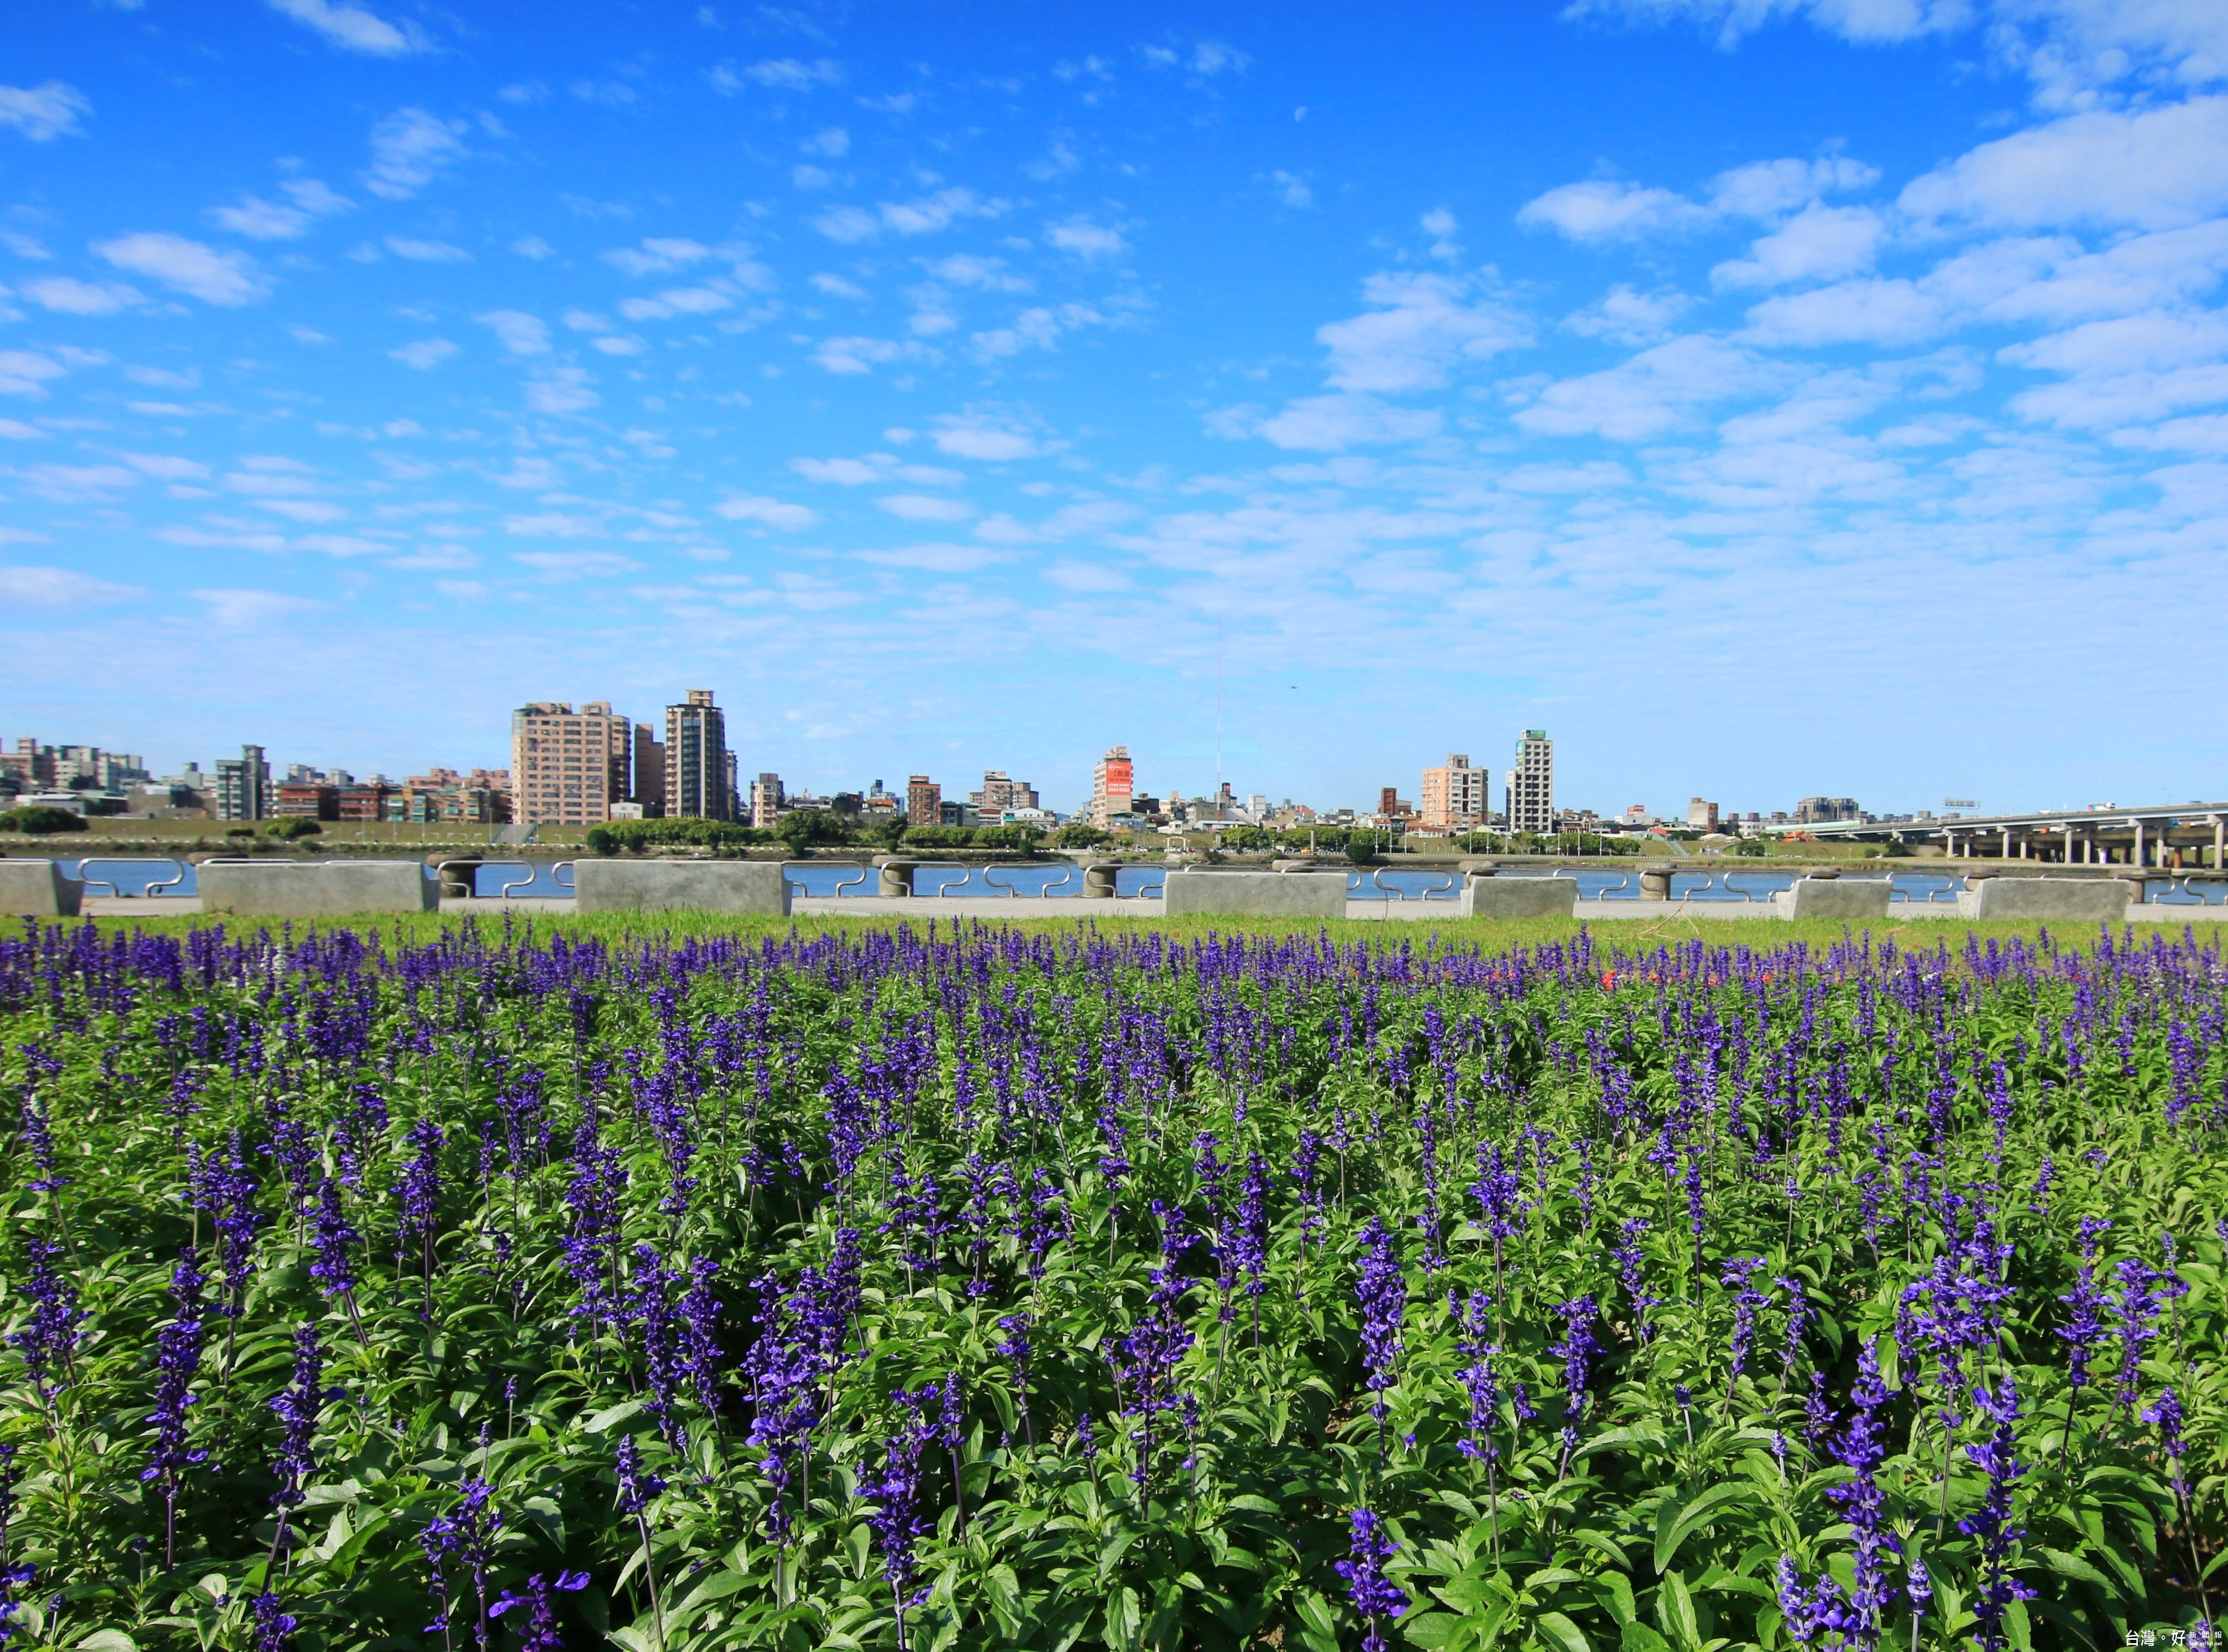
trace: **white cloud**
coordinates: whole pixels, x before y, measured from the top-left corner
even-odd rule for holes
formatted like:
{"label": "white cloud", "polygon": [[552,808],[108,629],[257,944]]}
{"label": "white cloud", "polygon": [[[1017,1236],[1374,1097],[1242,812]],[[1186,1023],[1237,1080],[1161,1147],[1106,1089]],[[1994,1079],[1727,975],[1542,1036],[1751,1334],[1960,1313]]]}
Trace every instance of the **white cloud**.
{"label": "white cloud", "polygon": [[840,127],[829,127],[816,132],[801,143],[799,148],[805,153],[829,158],[839,158],[847,154],[850,145],[848,132]]}
{"label": "white cloud", "polygon": [[1711,182],[1710,206],[1717,213],[1768,221],[1802,208],[1828,194],[1862,189],[1878,181],[1878,170],[1844,157],[1828,157],[1811,161],[1787,158],[1750,163],[1722,173]]}
{"label": "white cloud", "polygon": [[1283,170],[1277,170],[1269,174],[1269,179],[1277,188],[1279,201],[1286,207],[1296,209],[1305,209],[1313,207],[1314,198],[1310,186],[1302,176]]}
{"label": "white cloud", "polygon": [[518,553],[514,555],[514,560],[539,571],[553,583],[584,578],[610,578],[640,570],[642,564],[623,555],[605,551]]}
{"label": "white cloud", "polygon": [[952,187],[904,202],[881,202],[872,213],[856,207],[844,206],[828,208],[814,219],[815,227],[830,239],[849,245],[873,239],[886,231],[906,236],[938,232],[965,218],[1001,216],[1008,208],[1002,199],[981,197],[970,189]]}
{"label": "white cloud", "polygon": [[362,176],[367,188],[386,200],[401,200],[413,195],[466,152],[460,135],[469,129],[464,121],[447,122],[421,108],[406,107],[381,118],[370,131],[371,163]]}
{"label": "white cloud", "polygon": [[52,311],[84,316],[107,315],[141,302],[142,295],[135,289],[125,284],[91,284],[69,278],[48,278],[23,284],[22,295]]}
{"label": "white cloud", "polygon": [[625,298],[618,307],[621,315],[631,320],[669,319],[680,315],[698,315],[713,313],[733,307],[733,300],[724,284],[715,283],[696,286],[663,290],[653,297]]}
{"label": "white cloud", "polygon": [[1400,393],[1442,387],[1457,364],[1480,361],[1530,341],[1529,329],[1514,311],[1489,298],[1477,298],[1474,284],[1460,278],[1425,273],[1381,272],[1365,279],[1362,297],[1372,308],[1362,315],[1318,328],[1316,338],[1330,350],[1332,385],[1347,392]]}
{"label": "white cloud", "polygon": [[827,272],[819,272],[810,278],[810,285],[818,291],[830,296],[861,301],[869,296],[865,290],[842,277]]}
{"label": "white cloud", "polygon": [[847,336],[825,339],[815,349],[814,361],[829,373],[848,375],[870,374],[874,365],[889,362],[915,352],[919,348],[864,336]]}
{"label": "white cloud", "polygon": [[760,496],[736,496],[722,501],[714,508],[719,515],[727,520],[759,522],[784,531],[798,531],[813,526],[818,519],[816,513],[805,506]]}
{"label": "white cloud", "polygon": [[1770,234],[1755,241],[1747,258],[1722,263],[1711,272],[1713,283],[1722,287],[1772,287],[1800,281],[1840,279],[1869,268],[1886,230],[1883,220],[1868,208],[1830,208],[1814,203]]}
{"label": "white cloud", "polygon": [[964,574],[1011,560],[1007,553],[981,546],[946,543],[926,544],[860,553],[857,560],[872,565],[944,574]]}
{"label": "white cloud", "polygon": [[843,77],[841,65],[826,58],[810,62],[786,58],[759,61],[737,70],[721,64],[710,73],[714,88],[728,95],[743,90],[746,82],[765,87],[793,91],[808,91],[818,86],[836,85]]}
{"label": "white cloud", "polygon": [[1130,249],[1119,232],[1079,216],[1046,227],[1046,239],[1054,248],[1089,259],[1116,256]]}
{"label": "white cloud", "polygon": [[79,131],[80,117],[92,113],[91,102],[76,88],[59,80],[49,80],[32,88],[0,85],[0,126],[12,127],[35,142],[42,143]]}
{"label": "white cloud", "polygon": [[983,415],[940,415],[930,437],[939,451],[954,457],[987,462],[1007,462],[1036,457],[1040,450],[1036,440],[1025,431]]}
{"label": "white cloud", "polygon": [[1722,340],[1689,335],[1644,350],[1610,370],[1553,383],[1514,418],[1519,426],[1533,434],[1553,436],[1597,435],[1615,441],[1639,441],[1668,433],[1704,405],[1770,388],[1786,376],[1783,371]]}
{"label": "white cloud", "polygon": [[400,27],[347,0],[267,0],[273,9],[311,29],[336,47],[374,55],[390,56],[426,49],[428,44],[413,24],[406,22]]}
{"label": "white cloud", "polygon": [[253,261],[243,254],[223,251],[168,233],[142,232],[94,244],[93,250],[111,264],[160,282],[214,305],[242,306],[267,296],[269,290]]}
{"label": "white cloud", "polygon": [[585,368],[560,368],[548,372],[527,383],[525,395],[529,411],[559,416],[580,412],[598,405],[601,397],[591,387],[594,379]]}
{"label": "white cloud", "polygon": [[313,600],[268,590],[234,588],[197,589],[188,593],[209,606],[208,621],[226,629],[253,629],[274,624],[313,612],[324,605]]}
{"label": "white cloud", "polygon": [[54,610],[126,602],[149,594],[140,588],[111,583],[73,570],[50,567],[16,566],[0,567],[0,602],[28,607]]}
{"label": "white cloud", "polygon": [[387,352],[392,358],[412,368],[423,371],[432,368],[458,354],[458,347],[453,343],[445,339],[434,338],[413,342]]}
{"label": "white cloud", "polygon": [[511,243],[511,250],[518,255],[537,261],[553,255],[554,249],[544,240],[537,236],[529,235],[517,239]]}
{"label": "white cloud", "polygon": [[1673,289],[1644,293],[1622,283],[1610,290],[1597,304],[1567,317],[1562,325],[1582,336],[1603,337],[1615,343],[1637,347],[1656,343],[1668,336],[1675,321],[1694,301]]}
{"label": "white cloud", "polygon": [[611,249],[601,255],[605,261],[631,276],[670,272],[711,257],[712,248],[692,240],[678,238],[646,238],[638,247]]}
{"label": "white cloud", "polygon": [[1673,190],[1607,179],[1560,186],[1527,203],[1518,213],[1517,224],[1527,229],[1551,228],[1574,240],[1592,243],[1639,240],[1651,235],[1698,229],[1728,215],[1772,221],[1815,202],[1827,194],[1866,187],[1878,179],[1877,170],[1845,157],[1830,157],[1811,161],[1788,158],[1751,163],[1724,172],[1712,181],[1708,202],[1700,203]]}
{"label": "white cloud", "polygon": [[1256,434],[1282,448],[1303,451],[1339,451],[1351,446],[1425,439],[1438,433],[1443,421],[1437,411],[1397,408],[1367,394],[1335,394],[1296,400],[1272,416],[1256,423],[1243,419],[1228,427],[1231,432]]}
{"label": "white cloud", "polygon": [[0,349],[0,394],[44,397],[43,381],[64,376],[68,369],[51,357],[38,353],[16,349]]}
{"label": "white cloud", "polygon": [[2081,225],[2157,229],[2192,224],[2228,208],[2228,96],[2209,96],[2135,112],[2094,110],[1981,145],[1945,168],[1916,179],[1903,190],[1898,204],[1921,220],[1948,219],[1994,227],[2032,227]]}
{"label": "white cloud", "polygon": [[522,311],[505,310],[483,313],[474,319],[493,330],[501,343],[511,355],[523,356],[546,354],[551,349],[548,326],[538,317]]}
{"label": "white cloud", "polygon": [[252,195],[243,195],[238,204],[213,209],[210,215],[224,229],[257,240],[293,240],[305,234],[316,219],[349,210],[354,204],[317,179],[291,179],[284,181],[279,187],[291,199],[291,205],[267,201]]}
{"label": "white cloud", "polygon": [[1515,221],[1526,229],[1551,228],[1572,240],[1585,242],[1636,240],[1652,234],[1691,227],[1709,221],[1710,212],[1672,190],[1610,181],[1594,181],[1565,185],[1548,191],[1521,207]]}
{"label": "white cloud", "polygon": [[882,509],[903,520],[946,522],[964,520],[974,514],[974,508],[964,502],[943,496],[915,494],[901,494],[881,497],[876,502]]}
{"label": "white cloud", "polygon": [[389,236],[383,240],[387,249],[396,256],[413,261],[445,263],[471,262],[471,253],[451,243],[413,238]]}
{"label": "white cloud", "polygon": [[1871,279],[1847,282],[1802,293],[1774,298],[1751,309],[1744,339],[1764,345],[1808,347],[1851,343],[1898,344],[1913,343],[1938,335],[1949,323],[1943,301],[1919,285],[1905,279]]}

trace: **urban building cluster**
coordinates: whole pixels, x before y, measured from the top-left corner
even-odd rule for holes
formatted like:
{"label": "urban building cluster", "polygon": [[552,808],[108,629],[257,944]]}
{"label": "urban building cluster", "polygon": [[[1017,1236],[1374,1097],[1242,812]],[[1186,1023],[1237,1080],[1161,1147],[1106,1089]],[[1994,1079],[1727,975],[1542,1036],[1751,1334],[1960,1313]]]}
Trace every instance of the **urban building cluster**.
{"label": "urban building cluster", "polygon": [[985,770],[977,787],[948,797],[938,779],[915,772],[893,791],[879,778],[856,791],[794,791],[771,770],[745,776],[713,690],[691,688],[654,719],[637,721],[607,701],[528,702],[513,711],[508,769],[435,767],[400,780],[292,763],[276,774],[262,746],[157,778],[138,756],[21,738],[0,755],[0,808],[43,804],[85,814],[251,823],[283,819],[453,825],[585,825],[654,818],[706,818],[775,829],[798,812],[825,811],[864,826],[901,822],[906,828],[1021,826],[1046,831],[1079,822],[1110,834],[1156,834],[1232,829],[1373,830],[1423,842],[1481,833],[1766,836],[1832,822],[1932,822],[1934,815],[1874,816],[1848,797],[1806,796],[1791,810],[1742,812],[1696,796],[1681,813],[1658,815],[1640,804],[1609,816],[1556,804],[1554,744],[1544,729],[1524,729],[1500,773],[1460,752],[1422,771],[1414,802],[1397,784],[1380,787],[1373,808],[1319,809],[1255,791],[1241,797],[1227,781],[1188,797],[1174,785],[1160,795],[1145,789],[1128,746],[1111,746],[1093,766],[1088,801],[1069,816],[1047,806],[1036,786],[1002,770]]}

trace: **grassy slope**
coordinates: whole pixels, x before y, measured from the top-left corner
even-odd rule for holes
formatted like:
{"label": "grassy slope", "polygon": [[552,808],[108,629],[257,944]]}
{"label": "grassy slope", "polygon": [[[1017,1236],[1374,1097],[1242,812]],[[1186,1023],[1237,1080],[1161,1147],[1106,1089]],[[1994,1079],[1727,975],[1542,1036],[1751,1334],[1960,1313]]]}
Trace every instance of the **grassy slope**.
{"label": "grassy slope", "polygon": [[[1063,933],[1083,928],[1111,936],[1156,932],[1189,941],[1211,935],[1310,936],[1324,931],[1341,944],[1451,945],[1495,951],[1570,939],[1589,928],[1597,946],[1633,951],[1699,939],[1712,946],[1773,951],[1799,943],[1818,950],[1863,934],[1914,948],[1944,944],[1961,950],[1968,935],[1981,940],[2034,938],[2046,925],[2031,923],[1969,923],[1937,919],[1853,928],[1836,921],[1789,922],[1777,919],[1696,919],[1667,912],[1663,918],[1586,924],[1573,920],[1338,920],[1330,922],[1204,918],[1166,919],[1116,915],[1022,919],[1012,925],[1023,932]],[[904,922],[946,929],[956,921],[928,906],[903,919],[848,916],[799,916],[787,920],[703,913],[548,915],[373,915],[331,923],[423,944],[449,928],[475,922],[484,930],[501,930],[508,919],[521,930],[619,942],[635,938],[725,934],[759,938],[797,932],[807,935],[862,932]],[[176,933],[222,919],[195,917],[139,918],[93,919],[99,928]],[[280,928],[275,922],[234,919],[227,925],[234,931]],[[2062,938],[2092,939],[2088,925],[2057,925]],[[2133,931],[2139,939],[2154,932],[2179,938],[2177,926],[2145,925]]]}

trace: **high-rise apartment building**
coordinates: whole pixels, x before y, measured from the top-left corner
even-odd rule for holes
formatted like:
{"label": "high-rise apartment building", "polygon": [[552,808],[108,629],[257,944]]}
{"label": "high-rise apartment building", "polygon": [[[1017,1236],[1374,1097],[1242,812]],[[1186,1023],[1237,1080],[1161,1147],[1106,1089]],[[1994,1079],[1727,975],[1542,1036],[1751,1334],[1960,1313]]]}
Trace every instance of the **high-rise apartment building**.
{"label": "high-rise apartment building", "polygon": [[1797,823],[1815,823],[1858,818],[1861,811],[1855,798],[1824,797],[1805,797],[1798,802],[1794,818]]}
{"label": "high-rise apartment building", "polygon": [[1490,774],[1486,768],[1472,766],[1466,754],[1450,754],[1444,765],[1423,770],[1420,799],[1420,814],[1423,824],[1457,830],[1469,829],[1484,824],[1489,806],[1488,797]]}
{"label": "high-rise apartment building", "polygon": [[754,827],[770,829],[777,825],[787,804],[785,790],[778,773],[761,771],[752,785],[749,804],[749,823]]}
{"label": "high-rise apartment building", "polygon": [[1689,828],[1711,832],[1718,831],[1719,824],[1720,804],[1697,796],[1690,799],[1686,822]]}
{"label": "high-rise apartment building", "polygon": [[513,818],[524,823],[594,824],[610,820],[611,805],[632,797],[632,722],[604,701],[586,702],[577,714],[569,702],[530,702],[514,711],[512,733]]}
{"label": "high-rise apartment building", "polygon": [[665,814],[669,818],[730,819],[733,816],[723,714],[714,704],[713,690],[688,689],[684,701],[667,707],[664,760],[666,768]]}
{"label": "high-rise apartment building", "polygon": [[1519,832],[1547,833],[1554,830],[1553,743],[1543,730],[1526,730],[1515,748],[1516,765],[1506,773],[1506,813],[1509,829]]}
{"label": "high-rise apartment building", "polygon": [[665,747],[656,740],[656,731],[649,724],[635,725],[633,741],[633,781],[632,801],[642,806],[644,816],[654,816],[662,814],[665,800],[666,776],[664,758]]}
{"label": "high-rise apartment building", "polygon": [[1112,816],[1131,812],[1134,796],[1134,765],[1124,744],[1111,747],[1094,767],[1091,823],[1102,829],[1109,827]]}
{"label": "high-rise apartment building", "polygon": [[932,827],[942,824],[941,786],[925,775],[913,775],[907,780],[906,797],[906,815],[908,826]]}
{"label": "high-rise apartment building", "polygon": [[970,795],[970,802],[986,821],[994,821],[1006,810],[1040,808],[1039,795],[1028,781],[1013,779],[1004,771],[986,771],[982,790]]}
{"label": "high-rise apartment building", "polygon": [[270,769],[261,746],[243,745],[241,758],[217,760],[217,791],[218,818],[227,821],[251,822],[269,818],[272,806]]}

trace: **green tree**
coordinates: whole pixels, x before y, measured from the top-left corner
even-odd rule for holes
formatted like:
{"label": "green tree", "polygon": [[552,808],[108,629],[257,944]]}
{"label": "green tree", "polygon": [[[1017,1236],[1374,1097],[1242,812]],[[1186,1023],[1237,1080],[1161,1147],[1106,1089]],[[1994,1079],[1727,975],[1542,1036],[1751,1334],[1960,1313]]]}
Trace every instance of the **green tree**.
{"label": "green tree", "polygon": [[1112,841],[1112,834],[1085,822],[1071,822],[1058,828],[1053,834],[1050,842],[1054,848],[1064,849],[1085,849],[1101,847]]}
{"label": "green tree", "polygon": [[0,814],[0,831],[40,836],[88,830],[85,819],[72,810],[48,805],[35,805],[16,808]]}
{"label": "green tree", "polygon": [[1378,834],[1369,831],[1357,831],[1348,835],[1345,845],[1345,851],[1349,861],[1355,865],[1369,865],[1374,859],[1379,848]]}
{"label": "green tree", "polygon": [[289,842],[322,835],[322,827],[317,820],[303,817],[290,817],[275,823],[267,829],[268,836]]}

